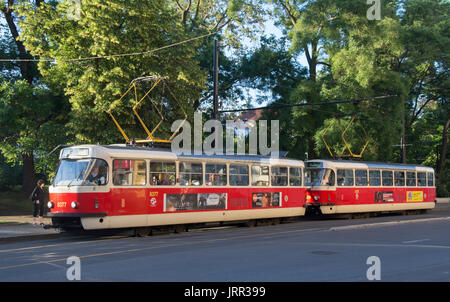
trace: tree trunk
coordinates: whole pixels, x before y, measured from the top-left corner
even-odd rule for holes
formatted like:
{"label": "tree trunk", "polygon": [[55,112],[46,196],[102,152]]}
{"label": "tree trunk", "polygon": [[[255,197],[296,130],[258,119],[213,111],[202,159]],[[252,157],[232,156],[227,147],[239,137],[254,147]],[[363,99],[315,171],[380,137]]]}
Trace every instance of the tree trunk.
{"label": "tree trunk", "polygon": [[22,187],[22,191],[27,194],[30,194],[36,185],[36,180],[34,172],[35,171],[34,166],[34,159],[32,154],[22,154],[23,166]]}
{"label": "tree trunk", "polygon": [[[440,161],[438,175],[438,185],[442,185],[444,181],[444,175],[446,163],[446,157],[448,145],[448,131],[450,124],[450,119],[446,119],[448,120],[444,126],[442,140],[442,147],[440,157]],[[448,117],[450,114],[450,109],[448,112]]]}
{"label": "tree trunk", "polygon": [[315,149],[315,142],[312,135],[309,135],[308,138],[308,159],[317,159],[316,153],[314,147]]}
{"label": "tree trunk", "polygon": [[[2,11],[11,34],[14,40],[18,50],[20,59],[26,59],[31,58],[28,52],[23,43],[19,38],[19,32],[17,27],[15,21],[13,13],[14,11],[13,7],[16,1],[12,0],[9,0],[5,6]],[[35,173],[34,161],[33,154],[22,153],[23,168],[22,185],[22,191],[28,194],[33,190],[36,184]],[[26,80],[30,86],[32,86],[34,77],[32,69],[32,62],[26,61],[20,61],[20,67],[22,78]],[[35,4],[38,8],[44,0],[36,0]]]}
{"label": "tree trunk", "polygon": [[[19,40],[19,33],[13,17],[13,11],[12,7],[15,2],[10,0],[7,8],[5,8],[2,10],[11,34],[14,40],[16,45],[19,52],[19,59],[26,59],[30,58],[30,57],[26,49],[21,40]],[[22,77],[27,81],[29,85],[32,85],[33,80],[33,76],[30,66],[31,62],[25,61],[20,61],[20,68]]]}

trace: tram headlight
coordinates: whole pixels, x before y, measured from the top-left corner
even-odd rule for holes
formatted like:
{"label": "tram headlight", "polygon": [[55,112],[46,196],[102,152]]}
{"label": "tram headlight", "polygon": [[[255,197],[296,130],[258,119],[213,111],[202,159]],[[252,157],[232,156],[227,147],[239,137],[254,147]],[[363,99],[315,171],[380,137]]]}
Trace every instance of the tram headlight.
{"label": "tram headlight", "polygon": [[71,206],[73,209],[77,209],[78,207],[78,203],[75,201],[74,200],[71,204]]}
{"label": "tram headlight", "polygon": [[312,198],[316,201],[320,200],[319,199],[319,195],[318,197],[317,195]]}
{"label": "tram headlight", "polygon": [[54,203],[51,201],[50,201],[47,203],[47,207],[50,209],[52,209],[54,207]]}

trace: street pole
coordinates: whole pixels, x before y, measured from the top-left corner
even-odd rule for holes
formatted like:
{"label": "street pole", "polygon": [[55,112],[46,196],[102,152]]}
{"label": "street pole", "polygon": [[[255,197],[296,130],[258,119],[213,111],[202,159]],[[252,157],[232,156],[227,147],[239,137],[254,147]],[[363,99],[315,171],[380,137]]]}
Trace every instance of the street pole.
{"label": "street pole", "polygon": [[214,41],[213,63],[214,66],[213,71],[214,90],[213,105],[213,119],[217,119],[218,107],[218,42],[216,38]]}

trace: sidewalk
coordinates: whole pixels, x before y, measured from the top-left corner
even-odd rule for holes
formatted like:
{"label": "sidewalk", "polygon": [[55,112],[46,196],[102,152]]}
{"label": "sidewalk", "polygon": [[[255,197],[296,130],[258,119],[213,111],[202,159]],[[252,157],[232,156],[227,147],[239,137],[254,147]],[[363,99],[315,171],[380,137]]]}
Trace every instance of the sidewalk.
{"label": "sidewalk", "polygon": [[[32,224],[34,218],[30,215],[19,215],[17,216],[0,216],[0,227],[13,224]],[[49,218],[43,218],[42,220],[44,224],[49,224],[51,223],[51,219]],[[37,217],[36,221],[39,223],[39,219]]]}
{"label": "sidewalk", "polygon": [[[41,226],[37,225],[32,225],[33,219],[32,215],[21,215],[17,216],[0,216],[0,243],[17,241],[18,240],[24,240],[44,238],[45,236],[50,235],[47,237],[55,237],[59,235],[59,231],[55,229],[45,229]],[[51,224],[51,218],[43,218],[42,220],[44,224]],[[40,219],[37,219],[38,224]]]}

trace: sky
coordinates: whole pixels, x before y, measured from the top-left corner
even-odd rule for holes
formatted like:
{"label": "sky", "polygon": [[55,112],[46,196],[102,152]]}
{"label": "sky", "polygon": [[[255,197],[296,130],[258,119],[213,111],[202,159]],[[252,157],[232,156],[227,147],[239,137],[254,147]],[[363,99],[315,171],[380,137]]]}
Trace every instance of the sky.
{"label": "sky", "polygon": [[[263,95],[268,97],[266,102],[261,103],[251,102],[252,107],[260,107],[269,105],[273,100],[269,97],[271,97],[271,91],[262,91],[255,89],[251,88],[247,88],[244,92],[244,98],[238,102],[244,106],[241,108],[246,108],[246,96],[252,99],[256,99],[256,95]],[[274,23],[273,19],[268,19],[264,24],[264,29],[262,33],[261,32],[261,37],[274,35],[277,39],[283,37],[283,33]],[[259,38],[256,38],[257,41],[253,40],[249,38],[243,38],[243,46],[252,49],[256,49],[259,45]],[[298,62],[303,66],[308,66],[305,54],[303,54],[298,58]],[[233,52],[229,50],[225,50],[225,54],[229,56],[233,56]],[[220,109],[224,110],[227,109],[239,109],[237,108],[225,107]]]}

